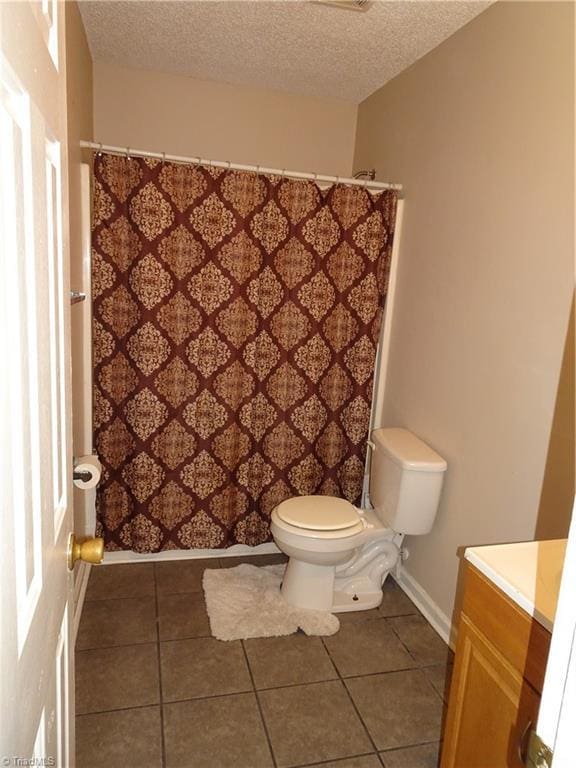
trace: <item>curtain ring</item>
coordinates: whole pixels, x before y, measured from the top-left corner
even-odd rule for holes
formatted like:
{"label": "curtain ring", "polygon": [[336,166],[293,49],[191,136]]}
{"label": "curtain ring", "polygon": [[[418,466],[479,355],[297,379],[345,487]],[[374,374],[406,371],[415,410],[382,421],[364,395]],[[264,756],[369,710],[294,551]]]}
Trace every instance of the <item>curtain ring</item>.
{"label": "curtain ring", "polygon": [[259,175],[260,175],[260,167],[259,163],[256,167],[256,174]]}
{"label": "curtain ring", "polygon": [[230,171],[231,169],[231,161],[229,160],[226,162],[228,163],[227,170]]}
{"label": "curtain ring", "polygon": [[286,178],[286,170],[285,167],[282,171],[281,176],[282,180],[285,180]]}
{"label": "curtain ring", "polygon": [[126,158],[127,160],[131,160],[130,152],[130,148],[129,145],[126,149]]}
{"label": "curtain ring", "polygon": [[166,152],[163,152],[162,155],[162,162],[165,163],[166,163]]}
{"label": "curtain ring", "polygon": [[102,155],[103,144],[101,141],[99,144],[99,148],[97,152],[97,156],[101,157]]}

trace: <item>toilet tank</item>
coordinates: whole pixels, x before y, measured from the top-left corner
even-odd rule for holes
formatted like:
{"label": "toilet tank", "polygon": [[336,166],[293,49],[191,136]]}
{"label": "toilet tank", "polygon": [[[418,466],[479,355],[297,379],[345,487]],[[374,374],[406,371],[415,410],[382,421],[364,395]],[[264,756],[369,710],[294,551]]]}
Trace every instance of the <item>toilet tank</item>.
{"label": "toilet tank", "polygon": [[373,431],[371,436],[373,445],[370,474],[370,501],[380,520],[388,527],[396,532],[410,535],[425,534],[431,530],[437,511],[447,464],[442,457],[410,431],[400,428],[381,428]]}

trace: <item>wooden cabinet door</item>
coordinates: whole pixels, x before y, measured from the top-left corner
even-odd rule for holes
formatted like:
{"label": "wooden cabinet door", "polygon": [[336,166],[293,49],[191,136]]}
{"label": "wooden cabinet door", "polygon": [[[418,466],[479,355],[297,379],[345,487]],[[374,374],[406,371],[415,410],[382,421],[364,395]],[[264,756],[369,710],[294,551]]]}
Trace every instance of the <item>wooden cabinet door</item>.
{"label": "wooden cabinet door", "polygon": [[462,613],[460,626],[454,676],[452,683],[441,768],[524,768],[518,752],[528,725],[536,722],[540,697],[536,692],[472,623],[466,615]]}

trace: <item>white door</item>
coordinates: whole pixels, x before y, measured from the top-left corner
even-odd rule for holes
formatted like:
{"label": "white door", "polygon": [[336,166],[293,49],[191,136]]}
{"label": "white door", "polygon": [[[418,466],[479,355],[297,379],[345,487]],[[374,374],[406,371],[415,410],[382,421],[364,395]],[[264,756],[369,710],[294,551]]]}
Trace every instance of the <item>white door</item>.
{"label": "white door", "polygon": [[71,458],[68,251],[67,247],[66,96],[63,4],[53,0],[34,2],[0,2],[0,400],[1,502],[0,555],[1,644],[0,765],[49,765],[65,768],[73,764],[71,633],[71,580],[66,563],[67,539],[71,529]]}
{"label": "white door", "polygon": [[536,732],[538,736],[553,752],[553,768],[573,768],[576,764],[576,749],[574,732],[576,725],[576,502],[573,513],[562,577],[558,604]]}

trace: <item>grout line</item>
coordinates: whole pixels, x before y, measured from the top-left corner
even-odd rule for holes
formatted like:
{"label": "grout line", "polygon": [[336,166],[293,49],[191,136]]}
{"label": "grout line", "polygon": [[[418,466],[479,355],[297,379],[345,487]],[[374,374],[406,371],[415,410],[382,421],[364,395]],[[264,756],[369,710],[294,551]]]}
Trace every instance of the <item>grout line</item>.
{"label": "grout line", "polygon": [[[341,676],[328,652],[330,661],[334,670],[334,677],[311,681],[287,684],[261,688],[256,688],[248,661],[248,665],[253,689],[248,689],[244,691],[235,691],[164,701],[161,692],[160,703],[169,704],[182,703],[190,701],[198,701],[236,695],[241,695],[253,692],[257,694],[277,690],[282,690],[321,684],[328,682],[340,681],[344,683],[349,680],[395,674],[401,672],[417,671],[419,667],[410,667],[384,671],[346,676]],[[158,703],[117,708],[109,710],[99,710],[90,714],[136,708],[144,706],[156,706]],[[171,642],[178,642],[178,640],[161,640],[159,644]],[[111,646],[111,648],[118,647],[131,647],[129,646]],[[189,638],[193,639],[212,639],[210,638]],[[100,649],[85,649],[89,650],[102,650]],[[147,645],[157,644],[151,642]],[[427,679],[428,685],[432,683]],[[436,690],[437,696],[441,696]]]}
{"label": "grout line", "polygon": [[356,758],[372,756],[373,755],[378,757],[378,753],[372,752],[364,752],[353,755],[344,757],[335,758],[330,760],[326,760],[322,761],[302,764],[293,768],[314,768],[317,766],[331,765],[348,761],[355,760]]}
{"label": "grout line", "polygon": [[[319,680],[313,680],[304,682],[292,683],[267,687],[263,687],[256,689],[259,691],[264,691],[281,690],[311,685],[318,685],[327,682],[332,682],[336,680],[342,680],[343,682],[360,678],[376,677],[386,675],[391,675],[402,672],[407,672],[418,671],[419,667],[404,667],[396,669],[369,673],[363,673],[345,676],[340,675],[336,669],[334,677],[326,678]],[[335,663],[330,659],[333,665]]]}
{"label": "grout line", "polygon": [[371,744],[375,753],[378,754],[378,749],[373,738],[372,737],[350,693],[332,657],[323,637],[320,638],[326,651],[336,670],[339,679],[348,697]]}
{"label": "grout line", "polygon": [[91,651],[108,650],[118,648],[123,648],[135,646],[139,646],[155,644],[157,640],[152,639],[150,640],[136,640],[129,642],[125,642],[116,644],[84,647],[80,647],[76,648],[76,653],[81,653],[87,651]]}
{"label": "grout line", "polygon": [[436,688],[426,674],[424,674],[426,681],[430,687],[439,698],[442,704],[443,711],[446,706],[448,703],[444,697]]}
{"label": "grout line", "polygon": [[290,683],[282,685],[278,685],[267,687],[263,687],[256,689],[260,692],[265,692],[277,690],[282,690],[312,685],[318,685],[327,682],[332,682],[339,679],[337,671],[335,671],[334,677],[326,678],[319,680],[314,680],[302,682],[294,683]]}
{"label": "grout line", "polygon": [[188,635],[181,637],[166,637],[160,638],[159,642],[161,643],[182,641],[186,641],[204,639],[215,639],[212,634],[203,634],[199,635]]}
{"label": "grout line", "polygon": [[[119,707],[108,710],[99,710],[85,714],[98,714],[108,712],[154,706],[158,706],[159,702],[168,705],[190,702],[197,702],[209,699],[214,699],[232,696],[239,696],[253,693],[258,694],[266,692],[296,688],[322,685],[326,683],[339,681],[343,683],[349,680],[393,674],[397,671],[389,671],[391,672],[373,673],[352,677],[342,678],[338,675],[332,678],[317,681],[279,686],[273,688],[251,689],[199,696],[181,699],[176,699],[168,701],[162,698],[162,701],[150,704]],[[405,670],[398,670],[399,672],[404,671],[414,671],[413,667]]]}
{"label": "grout line", "polygon": [[186,699],[179,699],[167,701],[163,699],[151,704],[135,705],[123,707],[119,707],[112,709],[98,710],[91,712],[83,713],[79,716],[94,715],[125,711],[133,709],[139,709],[153,707],[161,707],[164,705],[168,705],[192,702],[200,702],[209,699],[223,698],[233,696],[243,696],[256,692],[249,689],[244,691],[237,691],[230,693],[218,694]]}
{"label": "grout line", "polygon": [[259,695],[259,692],[256,688],[252,671],[246,650],[244,640],[241,640],[241,644],[244,656],[247,666],[252,684],[258,708],[271,756],[274,768],[277,768],[277,763],[266,721],[264,715]]}
{"label": "grout line", "polygon": [[156,612],[156,639],[157,655],[160,709],[161,744],[162,768],[166,767],[166,751],[164,725],[164,705],[163,698],[162,675],[160,649],[160,629],[159,622],[158,599],[158,593],[156,581],[156,568],[154,563],[153,567],[154,581],[154,592]]}
{"label": "grout line", "polygon": [[409,656],[409,657],[413,659],[415,664],[417,668],[420,668],[420,665],[414,655],[410,650],[408,646],[402,639],[396,629],[392,621],[388,622],[389,627],[398,640],[398,641],[405,650]]}
{"label": "grout line", "polygon": [[392,747],[388,749],[380,750],[384,754],[390,754],[401,751],[406,749],[410,749],[418,747],[433,745],[435,746],[441,743],[440,739],[436,740],[430,740],[422,742],[418,742],[403,746]]}
{"label": "grout line", "polygon": [[[400,635],[396,630],[393,623],[390,621],[390,628],[408,654],[414,661],[415,665],[414,669],[417,669],[421,671],[434,667],[443,666],[447,667],[450,663],[448,660],[444,661],[424,662],[420,662],[412,652],[408,646],[402,639]],[[430,623],[425,619],[426,623]],[[445,646],[449,649],[449,646]]]}
{"label": "grout line", "polygon": [[205,700],[209,700],[234,696],[243,696],[255,693],[254,689],[249,688],[244,690],[238,691],[238,690],[230,692],[214,694],[182,699],[166,700],[162,703],[166,705],[194,702],[201,702]]}
{"label": "grout line", "polygon": [[87,653],[93,653],[99,651],[133,647],[135,646],[140,647],[155,645],[157,644],[157,640],[149,640],[145,642],[134,642],[125,644],[97,647],[92,648],[78,649],[75,651],[76,655]]}
{"label": "grout line", "polygon": [[387,619],[396,618],[405,618],[413,616],[420,615],[413,612],[403,613],[392,613],[388,614],[380,613],[379,618]]}
{"label": "grout line", "polygon": [[383,750],[377,754],[377,756],[384,768],[388,765],[383,760],[387,755],[391,755],[395,753],[399,753],[407,749],[409,749],[431,745],[435,747],[438,746],[438,757],[441,757],[442,740],[440,739],[436,741],[432,741],[420,742],[400,747],[394,747],[390,749]]}
{"label": "grout line", "polygon": [[131,710],[140,709],[157,708],[161,709],[161,704],[159,700],[158,702],[145,704],[128,706],[124,707],[119,707],[112,709],[98,710],[89,712],[81,713],[75,715],[76,718],[87,717],[116,712],[130,711]]}
{"label": "grout line", "polygon": [[81,648],[77,646],[76,651],[77,653],[90,650],[100,650],[116,648],[128,647],[136,645],[141,645],[152,644],[157,642],[161,643],[170,642],[186,641],[198,639],[214,639],[212,633],[207,634],[195,635],[187,635],[183,637],[172,637],[160,638],[159,635],[157,640],[134,640],[130,642],[125,642],[108,645],[93,646]]}
{"label": "grout line", "polygon": [[146,598],[150,599],[154,599],[154,591],[143,594],[115,597],[108,596],[104,597],[88,598],[88,596],[85,600],[85,604],[100,603],[108,601],[136,600],[141,600]]}

